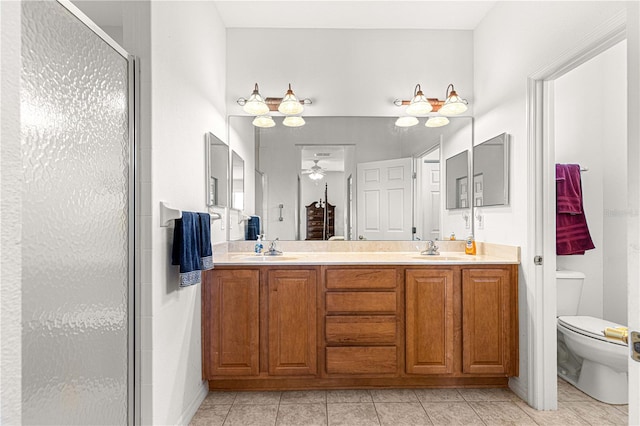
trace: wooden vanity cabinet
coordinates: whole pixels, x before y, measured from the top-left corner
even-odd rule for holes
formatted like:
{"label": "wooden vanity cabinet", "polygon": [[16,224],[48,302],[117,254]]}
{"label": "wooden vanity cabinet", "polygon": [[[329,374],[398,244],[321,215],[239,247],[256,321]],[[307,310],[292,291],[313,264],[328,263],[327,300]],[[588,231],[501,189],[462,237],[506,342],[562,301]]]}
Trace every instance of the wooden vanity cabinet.
{"label": "wooden vanity cabinet", "polygon": [[518,376],[517,265],[484,265],[475,267],[466,265],[438,267],[407,268],[405,275],[405,293],[406,341],[405,372],[410,375],[451,375],[461,377],[505,377]]}
{"label": "wooden vanity cabinet", "polygon": [[317,374],[317,275],[315,270],[266,269],[268,294],[268,371],[269,375],[278,376],[313,375]]}
{"label": "wooden vanity cabinet", "polygon": [[398,375],[399,363],[400,334],[398,328],[399,303],[398,290],[398,270],[394,267],[327,267],[325,271],[325,317],[324,315],[326,373],[328,377],[360,376],[381,377]]}
{"label": "wooden vanity cabinet", "polygon": [[465,268],[462,272],[462,340],[463,356],[462,369],[465,374],[492,374],[514,376],[518,376],[518,344],[517,283],[517,267],[503,267],[475,268]]}
{"label": "wooden vanity cabinet", "polygon": [[258,267],[254,268],[216,268],[205,273],[202,297],[203,375],[205,379],[292,376],[314,376],[317,372],[317,268]]}
{"label": "wooden vanity cabinet", "polygon": [[208,379],[218,376],[257,376],[259,372],[259,271],[254,269],[242,269],[224,270],[214,269],[203,274],[202,299],[202,337],[203,359],[203,376]]}
{"label": "wooden vanity cabinet", "polygon": [[406,296],[405,308],[406,324],[406,373],[411,374],[449,374],[454,372],[454,362],[455,328],[454,317],[455,313],[454,294],[455,285],[454,270],[450,268],[436,268],[408,269],[405,276]]}
{"label": "wooden vanity cabinet", "polygon": [[459,265],[276,265],[220,266],[203,274],[202,307],[203,374],[211,389],[334,389],[338,388],[506,386],[509,376],[518,376],[518,358],[517,265],[482,264]]}

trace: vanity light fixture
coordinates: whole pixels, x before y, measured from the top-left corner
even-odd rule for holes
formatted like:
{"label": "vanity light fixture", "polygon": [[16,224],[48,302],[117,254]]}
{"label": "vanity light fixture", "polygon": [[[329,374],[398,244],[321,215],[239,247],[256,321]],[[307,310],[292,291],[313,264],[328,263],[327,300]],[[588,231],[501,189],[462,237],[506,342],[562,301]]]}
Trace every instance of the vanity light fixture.
{"label": "vanity light fixture", "polygon": [[396,120],[395,125],[399,127],[410,127],[418,124],[419,122],[417,118],[412,116],[404,116],[400,117]]}
{"label": "vanity light fixture", "polygon": [[267,115],[262,115],[255,117],[252,123],[254,126],[262,128],[268,128],[273,127],[276,125],[274,120],[273,119],[270,115],[266,114]]}
{"label": "vanity light fixture", "polygon": [[[393,103],[398,107],[407,105],[405,112],[410,116],[397,118],[395,125],[399,127],[409,127],[418,124],[417,117],[430,116],[425,125],[427,127],[440,127],[448,124],[449,120],[445,116],[457,115],[466,111],[468,103],[467,100],[460,98],[456,92],[453,84],[449,84],[446,91],[445,102],[436,98],[428,98],[424,96],[420,84],[417,84],[414,90],[414,94],[412,100],[407,100],[395,99]],[[432,113],[438,113],[438,115],[432,115]]]}
{"label": "vanity light fixture", "polygon": [[440,108],[439,112],[440,114],[448,116],[461,114],[467,110],[467,100],[460,98],[456,92],[453,84],[449,84],[446,91],[446,99],[444,105]]}
{"label": "vanity light fixture", "polygon": [[283,125],[287,126],[288,127],[299,127],[304,125],[305,124],[305,120],[300,116],[294,115],[290,116],[286,116],[283,121]]}
{"label": "vanity light fixture", "polygon": [[414,90],[414,95],[412,99],[406,109],[406,114],[413,116],[423,116],[427,114],[433,110],[432,106],[421,90],[420,84],[417,84]]}
{"label": "vanity light fixture", "polygon": [[254,126],[261,127],[274,127],[275,123],[272,118],[268,115],[270,111],[278,111],[286,116],[283,124],[290,127],[298,127],[304,125],[306,121],[298,115],[304,110],[304,105],[309,105],[313,103],[309,98],[298,99],[293,92],[290,83],[288,90],[283,98],[277,98],[271,97],[263,98],[259,92],[258,84],[256,83],[253,91],[249,99],[241,98],[237,100],[238,105],[242,106],[244,111],[249,114],[257,116],[253,122]]}
{"label": "vanity light fixture", "polygon": [[258,83],[255,83],[254,89],[249,99],[247,100],[243,98],[238,99],[238,104],[242,105],[245,112],[249,114],[258,116],[266,114],[269,112],[269,107],[259,93]]}
{"label": "vanity light fixture", "polygon": [[291,88],[290,82],[288,89],[279,106],[278,107],[278,111],[283,114],[288,115],[294,115],[302,113],[304,109],[303,105],[300,102],[293,92]]}
{"label": "vanity light fixture", "polygon": [[428,119],[425,124],[426,127],[436,128],[437,127],[441,127],[446,125],[450,122],[448,118],[443,116],[433,116]]}

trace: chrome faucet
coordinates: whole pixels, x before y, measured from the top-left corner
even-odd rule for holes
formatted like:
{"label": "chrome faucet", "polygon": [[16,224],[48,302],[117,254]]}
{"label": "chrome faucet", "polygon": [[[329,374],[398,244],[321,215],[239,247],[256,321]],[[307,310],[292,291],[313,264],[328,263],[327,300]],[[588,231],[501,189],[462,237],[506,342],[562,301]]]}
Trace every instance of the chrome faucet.
{"label": "chrome faucet", "polygon": [[435,244],[433,240],[427,240],[426,243],[427,244],[425,250],[420,253],[422,255],[439,255],[438,251],[439,247]]}
{"label": "chrome faucet", "polygon": [[281,255],[282,251],[277,250],[277,242],[280,238],[276,238],[269,244],[269,248],[265,254],[271,256]]}

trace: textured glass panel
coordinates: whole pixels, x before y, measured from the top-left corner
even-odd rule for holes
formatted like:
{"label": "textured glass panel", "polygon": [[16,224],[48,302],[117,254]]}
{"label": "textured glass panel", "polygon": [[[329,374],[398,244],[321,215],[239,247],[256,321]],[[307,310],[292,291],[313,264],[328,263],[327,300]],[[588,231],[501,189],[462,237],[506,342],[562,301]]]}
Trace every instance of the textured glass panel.
{"label": "textured glass panel", "polygon": [[123,424],[127,422],[127,381],[128,225],[128,186],[129,152],[127,105],[127,62],[58,3],[25,1],[23,5],[23,63],[21,97],[22,147],[24,177],[23,190],[23,372],[23,420],[25,424]]}

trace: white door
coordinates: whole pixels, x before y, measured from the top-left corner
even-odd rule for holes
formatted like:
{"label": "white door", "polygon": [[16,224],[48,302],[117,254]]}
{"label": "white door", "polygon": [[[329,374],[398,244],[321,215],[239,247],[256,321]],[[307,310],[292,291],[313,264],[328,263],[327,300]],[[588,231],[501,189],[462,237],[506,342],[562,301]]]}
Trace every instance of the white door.
{"label": "white door", "polygon": [[407,158],[400,159],[361,163],[357,165],[357,215],[358,239],[377,240],[410,240],[412,236],[412,204],[411,200],[412,182],[412,158]]}
{"label": "white door", "polygon": [[423,161],[423,190],[422,194],[423,210],[423,225],[424,239],[429,239],[434,240],[442,239],[440,232],[440,166],[439,162]]}

